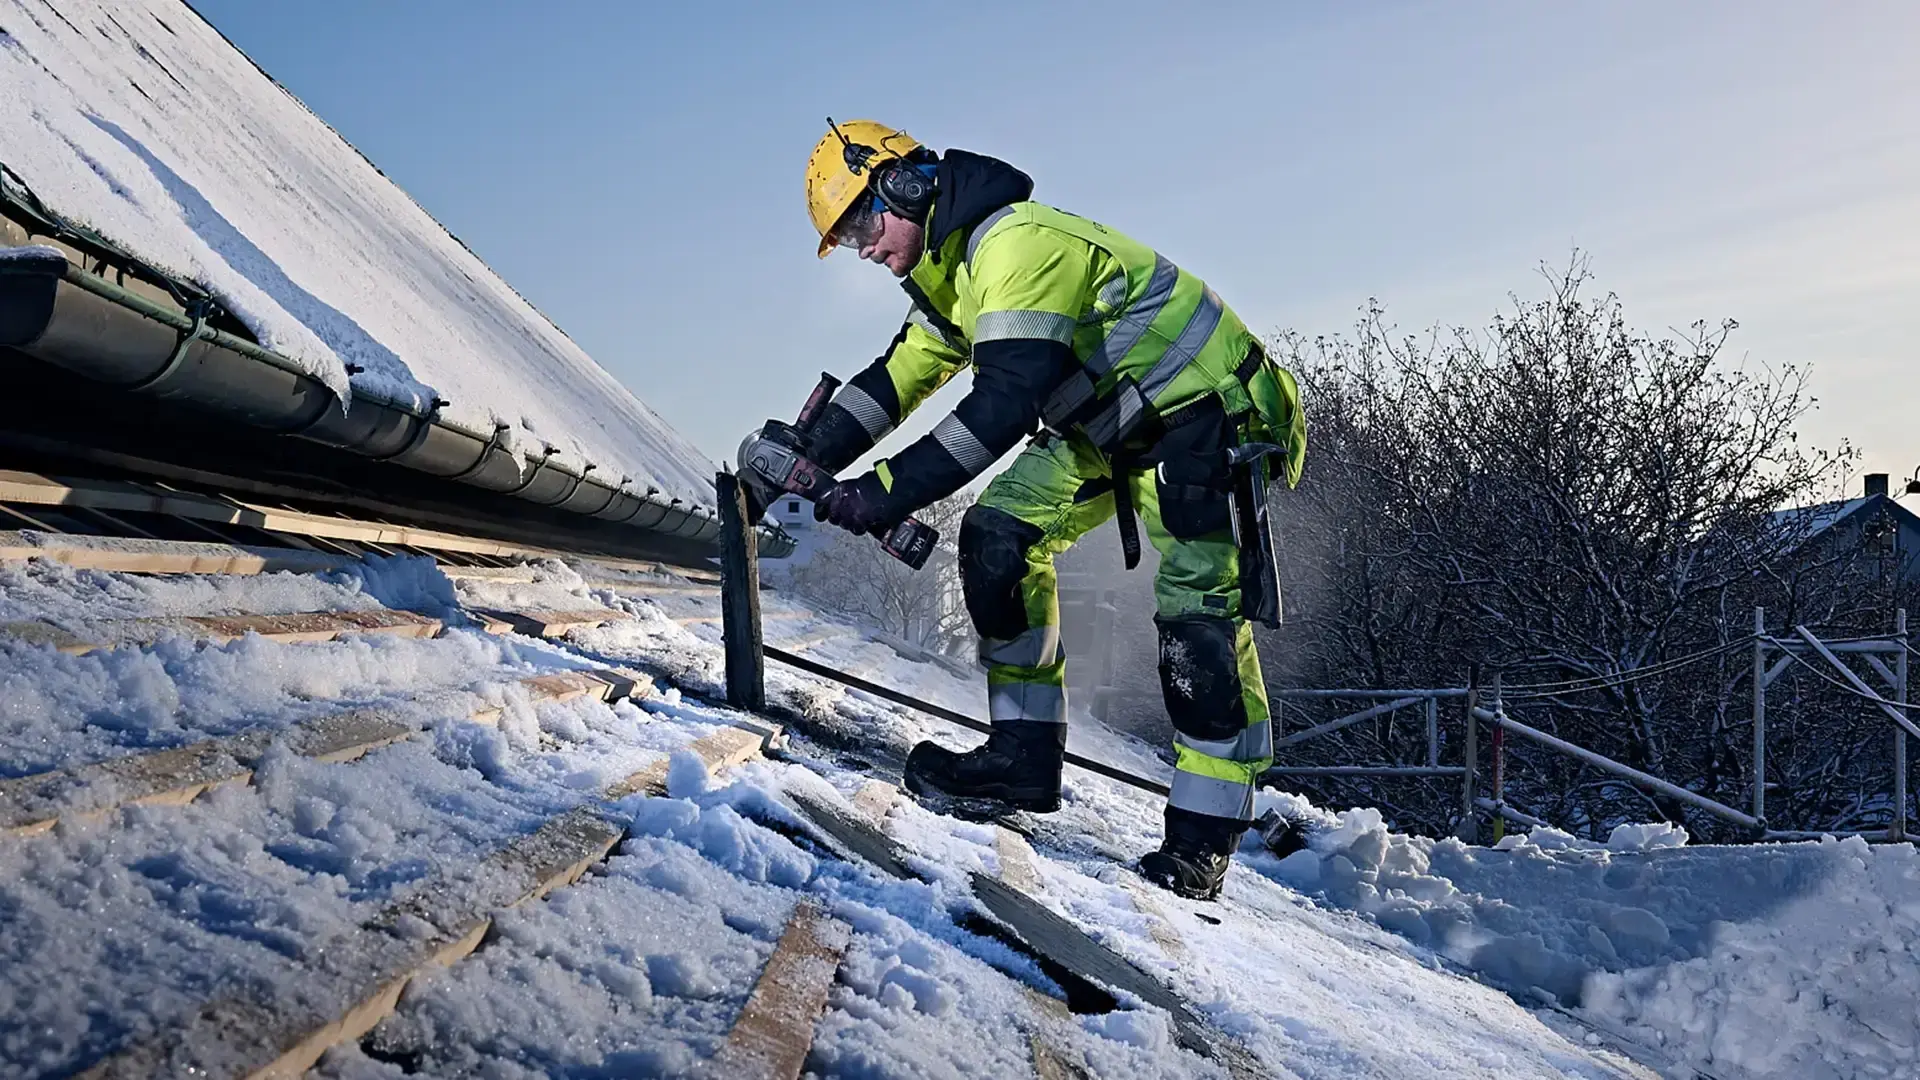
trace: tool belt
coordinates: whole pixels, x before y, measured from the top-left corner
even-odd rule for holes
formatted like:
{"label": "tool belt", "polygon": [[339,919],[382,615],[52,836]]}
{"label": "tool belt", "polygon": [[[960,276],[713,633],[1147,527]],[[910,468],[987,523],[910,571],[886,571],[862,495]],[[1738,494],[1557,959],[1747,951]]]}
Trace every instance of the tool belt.
{"label": "tool belt", "polygon": [[[1116,514],[1126,569],[1137,567],[1141,552],[1136,510],[1126,475],[1145,466],[1154,468],[1163,526],[1177,539],[1198,539],[1230,530],[1239,553],[1243,617],[1276,627],[1280,619],[1280,600],[1272,529],[1267,510],[1267,472],[1264,452],[1230,460],[1242,440],[1244,414],[1229,415],[1219,395],[1211,393],[1163,413],[1147,402],[1133,379],[1124,377],[1107,395],[1095,396],[1092,379],[1081,370],[1052,394],[1043,410],[1043,424],[1053,435],[1080,434],[1110,458]],[[1233,374],[1245,386],[1261,370],[1265,354],[1256,341]]]}

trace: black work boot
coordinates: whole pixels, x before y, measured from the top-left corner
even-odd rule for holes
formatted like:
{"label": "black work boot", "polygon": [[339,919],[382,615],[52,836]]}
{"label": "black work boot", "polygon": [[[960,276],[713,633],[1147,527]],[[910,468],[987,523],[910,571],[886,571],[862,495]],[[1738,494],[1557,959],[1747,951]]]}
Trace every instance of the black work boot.
{"label": "black work boot", "polygon": [[1149,881],[1182,897],[1209,901],[1217,899],[1222,889],[1232,853],[1250,823],[1189,812],[1170,807],[1166,810],[1166,834],[1160,849],[1142,856],[1139,862],[1140,873]]}
{"label": "black work boot", "polygon": [[942,795],[971,804],[956,808],[966,816],[985,816],[1016,809],[1045,814],[1058,810],[1066,731],[1064,724],[1023,721],[996,722],[986,743],[967,752],[950,751],[931,742],[919,742],[909,754],[904,771],[905,787],[916,795]]}

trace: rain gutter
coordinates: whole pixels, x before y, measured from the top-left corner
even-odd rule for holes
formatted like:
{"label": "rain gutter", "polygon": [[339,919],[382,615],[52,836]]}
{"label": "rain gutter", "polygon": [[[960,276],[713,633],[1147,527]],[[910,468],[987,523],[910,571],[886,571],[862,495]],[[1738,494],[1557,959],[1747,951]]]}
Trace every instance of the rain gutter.
{"label": "rain gutter", "polygon": [[[503,446],[498,432],[478,433],[437,415],[442,401],[427,411],[355,388],[348,410],[328,387],[283,355],[215,327],[172,304],[159,301],[75,263],[69,254],[86,256],[65,244],[26,248],[27,232],[12,220],[0,219],[0,344],[108,386],[167,401],[189,403],[253,425],[555,509],[703,545],[717,542],[720,524],[715,510],[654,490],[632,491],[625,476],[612,483],[595,478],[594,463],[574,470],[545,456],[530,462]],[[781,529],[760,527],[761,554],[778,559],[792,552],[796,541]]]}

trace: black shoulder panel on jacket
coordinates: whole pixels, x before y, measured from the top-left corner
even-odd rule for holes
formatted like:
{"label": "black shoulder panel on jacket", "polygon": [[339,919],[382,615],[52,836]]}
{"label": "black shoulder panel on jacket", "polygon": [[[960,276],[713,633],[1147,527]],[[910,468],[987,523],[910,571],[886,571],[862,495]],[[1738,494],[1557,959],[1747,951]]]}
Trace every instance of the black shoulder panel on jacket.
{"label": "black shoulder panel on jacket", "polygon": [[937,195],[926,249],[936,260],[943,245],[954,233],[969,230],[989,215],[1006,205],[1030,200],[1034,186],[1031,177],[1004,161],[958,149],[948,149],[942,156],[936,174]]}

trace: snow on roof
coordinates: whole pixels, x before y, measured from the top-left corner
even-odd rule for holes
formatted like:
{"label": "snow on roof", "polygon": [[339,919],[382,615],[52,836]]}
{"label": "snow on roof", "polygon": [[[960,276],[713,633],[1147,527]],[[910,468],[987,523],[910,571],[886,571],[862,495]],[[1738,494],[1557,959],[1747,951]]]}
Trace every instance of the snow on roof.
{"label": "snow on roof", "polygon": [[[1222,1069],[1182,1048],[1163,1011],[1128,995],[1113,1011],[1047,1019],[1028,993],[1057,990],[1032,959],[973,929],[971,874],[1028,879],[1029,895],[1177,993],[1275,1076],[1591,1078],[1652,1075],[1611,1055],[1633,1051],[1665,1075],[1830,1080],[1910,1075],[1920,1036],[1920,858],[1912,845],[1844,841],[1692,847],[1672,825],[1620,825],[1603,845],[1542,828],[1486,848],[1396,833],[1375,809],[1330,811],[1267,789],[1258,801],[1309,823],[1308,847],[1280,859],[1246,838],[1219,903],[1190,903],[1153,890],[1122,865],[1160,840],[1163,801],[1089,772],[1068,771],[1063,809],[1039,824],[1024,852],[995,829],[901,799],[877,819],[923,879],[907,883],[795,836],[791,796],[854,800],[881,772],[800,740],[794,752],[712,776],[683,753],[667,771],[668,795],[596,804],[628,837],[595,874],[500,915],[486,949],[417,980],[370,1041],[341,1044],[315,1074],[338,1079],[401,1074],[360,1047],[412,1062],[408,1075],[697,1075],[746,1002],[796,902],[805,898],[853,930],[813,1036],[809,1072],[824,1076],[1030,1076],[1035,1034],[1087,1076],[1219,1078]],[[0,1075],[70,1075],[150,1032],[178,1032],[235,986],[259,1009],[350,1001],[340,969],[316,962],[402,900],[484,887],[491,853],[736,716],[710,701],[723,682],[719,636],[698,596],[640,586],[686,584],[665,574],[624,574],[632,587],[611,590],[561,562],[535,564],[533,583],[447,578],[430,558],[394,558],[325,576],[146,576],[84,572],[48,562],[0,566],[0,620],[34,616],[67,625],[215,610],[250,612],[407,606],[451,617],[464,609],[606,601],[630,617],[564,640],[533,642],[454,623],[442,637],[277,644],[260,639],[65,653],[0,637],[8,689],[0,732],[0,778],[113,760],[246,730],[291,728],[358,700],[433,730],[346,762],[274,751],[251,782],[0,844]],[[767,611],[817,659],[957,709],[978,709],[979,682],[902,656],[864,632],[770,593]],[[884,701],[776,668],[768,691],[879,745],[977,740]],[[611,706],[590,696],[534,704],[515,681],[613,661],[674,674],[657,693]],[[1168,775],[1153,749],[1078,712],[1070,732],[1075,750],[1144,776]],[[68,788],[34,784],[79,808],[120,804],[117,782]],[[490,701],[506,709],[484,723],[459,719]]]}
{"label": "snow on roof", "polygon": [[1867,496],[1851,499],[1837,500],[1777,511],[1772,516],[1775,524],[1790,527],[1804,533],[1805,539],[1810,539],[1852,514],[1868,501]]}
{"label": "snow on roof", "polygon": [[484,434],[503,424],[509,447],[534,458],[553,445],[558,463],[584,465],[710,505],[713,468],[695,447],[612,377],[326,124],[272,80],[188,6],[175,0],[61,0],[57,8],[34,0],[0,0],[0,157],[54,213],[89,228],[157,268],[207,289],[258,337],[341,394],[382,397],[426,412],[436,397],[447,401],[441,418]]}
{"label": "snow on roof", "polygon": [[1775,527],[1791,530],[1799,538],[1798,543],[1804,544],[1868,507],[1877,507],[1915,527],[1920,527],[1920,515],[1889,496],[1876,494],[1841,500],[1836,500],[1776,511],[1770,517]]}

